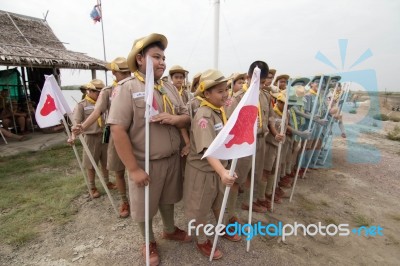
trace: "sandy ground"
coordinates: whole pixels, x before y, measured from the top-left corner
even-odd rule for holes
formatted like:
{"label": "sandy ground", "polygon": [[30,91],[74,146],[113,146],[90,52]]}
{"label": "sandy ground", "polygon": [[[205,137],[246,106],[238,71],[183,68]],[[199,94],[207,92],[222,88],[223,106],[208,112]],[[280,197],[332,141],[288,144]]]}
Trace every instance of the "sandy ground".
{"label": "sandy ground", "polygon": [[[218,244],[225,256],[212,264],[219,265],[400,265],[400,181],[398,173],[400,169],[400,142],[391,141],[385,138],[386,132],[394,127],[395,122],[385,122],[374,127],[371,119],[365,119],[369,106],[361,105],[357,110],[357,114],[346,114],[344,119],[347,130],[348,138],[334,137],[332,161],[330,168],[309,171],[305,179],[298,180],[294,197],[291,203],[286,198],[282,204],[276,204],[274,213],[253,215],[253,222],[274,223],[280,221],[284,223],[323,224],[349,224],[350,229],[356,227],[359,220],[367,220],[370,226],[382,226],[383,236],[370,236],[350,234],[349,236],[290,236],[284,241],[279,237],[266,237],[256,236],[251,242],[250,252],[246,252],[246,241],[234,243],[221,239]],[[20,248],[0,246],[0,265],[145,265],[139,250],[142,244],[137,228],[130,218],[126,219],[117,218],[107,197],[103,195],[100,199],[89,200],[85,194],[74,201],[79,210],[72,222],[62,226],[55,226],[50,219],[43,227],[42,233],[38,239]],[[209,265],[208,259],[202,256],[195,248],[194,243],[183,244],[160,239],[161,227],[160,215],[156,215],[154,226],[162,265]],[[187,228],[187,221],[183,215],[183,206],[180,202],[176,207],[176,223],[181,228]],[[239,215],[243,220],[247,220],[248,212],[239,210]],[[113,192],[114,198],[117,199],[117,193]]]}

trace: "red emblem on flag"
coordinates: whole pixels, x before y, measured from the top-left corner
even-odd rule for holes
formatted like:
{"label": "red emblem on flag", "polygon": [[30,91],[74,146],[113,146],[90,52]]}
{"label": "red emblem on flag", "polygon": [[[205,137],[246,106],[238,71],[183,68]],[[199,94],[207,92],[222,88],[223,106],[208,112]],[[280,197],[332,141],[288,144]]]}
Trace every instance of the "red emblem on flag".
{"label": "red emblem on flag", "polygon": [[56,110],[56,106],[55,103],[54,98],[53,98],[48,94],[47,93],[47,97],[45,102],[43,106],[40,111],[40,113],[42,116],[46,116],[50,114],[52,112]]}
{"label": "red emblem on flag", "polygon": [[246,143],[251,144],[254,142],[254,136],[253,127],[258,115],[258,108],[253,105],[242,106],[244,107],[240,111],[236,122],[234,126],[228,134],[234,136],[229,142],[225,144],[226,148],[230,148],[235,144],[239,145],[246,142]]}

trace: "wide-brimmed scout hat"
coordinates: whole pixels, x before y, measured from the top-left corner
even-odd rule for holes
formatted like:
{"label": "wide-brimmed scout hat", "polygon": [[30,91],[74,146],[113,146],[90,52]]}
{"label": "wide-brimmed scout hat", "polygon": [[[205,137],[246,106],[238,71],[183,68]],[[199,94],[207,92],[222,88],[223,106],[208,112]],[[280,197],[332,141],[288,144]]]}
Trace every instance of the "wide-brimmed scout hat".
{"label": "wide-brimmed scout hat", "polygon": [[196,91],[197,93],[197,87],[199,83],[200,78],[202,73],[200,72],[199,72],[195,74],[191,83],[191,92],[195,92]]}
{"label": "wide-brimmed scout hat", "polygon": [[301,85],[296,85],[292,87],[291,87],[289,91],[289,100],[288,104],[291,105],[304,105],[304,101],[303,97],[305,96],[306,92],[305,87]]}
{"label": "wide-brimmed scout hat", "polygon": [[[312,83],[318,81],[316,80],[320,81],[321,77],[323,74],[318,74],[314,76],[311,80]],[[329,76],[328,75],[324,75],[324,83],[326,84],[329,79]]]}
{"label": "wide-brimmed scout hat", "polygon": [[274,77],[276,73],[276,69],[269,69],[269,72],[268,73],[273,75]]}
{"label": "wide-brimmed scout hat", "polygon": [[280,79],[284,79],[288,80],[289,79],[289,75],[285,74],[284,74],[277,76],[273,84],[273,85],[277,85],[277,83]]}
{"label": "wide-brimmed scout hat", "polygon": [[117,57],[112,61],[109,63],[108,63],[105,65],[108,70],[120,72],[130,72],[130,70],[129,70],[126,58],[122,57]]}
{"label": "wide-brimmed scout hat", "polygon": [[83,89],[88,90],[90,89],[100,91],[105,87],[105,85],[102,80],[97,79],[93,79],[93,80],[86,84],[81,86],[80,88],[81,90]]}
{"label": "wide-brimmed scout hat", "polygon": [[223,82],[227,82],[229,78],[225,78],[223,74],[219,71],[214,69],[209,69],[202,73],[199,82],[200,82],[198,88],[199,91],[197,95],[202,96],[204,95],[204,91],[205,91]]}
{"label": "wide-brimmed scout hat", "polygon": [[285,103],[286,101],[286,90],[282,90],[281,92],[271,93],[272,97],[276,98],[275,99]]}
{"label": "wide-brimmed scout hat", "polygon": [[178,65],[175,65],[171,67],[169,71],[169,75],[171,76],[176,73],[180,73],[184,75],[184,76],[188,73],[190,72],[186,70],[182,67]]}
{"label": "wide-brimmed scout hat", "polygon": [[294,78],[294,79],[291,84],[292,86],[301,85],[305,86],[309,83],[310,79],[305,77],[298,77]]}
{"label": "wide-brimmed scout hat", "polygon": [[144,48],[153,43],[157,42],[161,42],[165,49],[167,47],[168,43],[168,42],[167,38],[163,35],[155,33],[153,33],[149,35],[135,40],[132,48],[127,58],[127,63],[129,68],[131,72],[135,72],[137,70],[136,57]]}

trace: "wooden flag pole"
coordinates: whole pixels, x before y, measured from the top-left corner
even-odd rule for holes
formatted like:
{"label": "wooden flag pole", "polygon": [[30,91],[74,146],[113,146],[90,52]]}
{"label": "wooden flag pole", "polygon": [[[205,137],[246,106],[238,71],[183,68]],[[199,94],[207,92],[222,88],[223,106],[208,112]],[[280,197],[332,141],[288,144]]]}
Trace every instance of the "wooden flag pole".
{"label": "wooden flag pole", "polygon": [[[271,212],[273,212],[274,205],[275,191],[276,191],[277,177],[279,172],[280,160],[281,153],[282,147],[282,142],[279,142],[278,147],[278,151],[276,159],[275,171],[274,176],[274,180],[272,196],[271,201]],[[289,90],[291,86],[291,80],[289,80],[289,83],[286,90],[286,94],[285,96],[286,100],[284,106],[283,114],[282,116],[280,128],[280,133],[282,136],[285,132],[285,128],[287,116],[288,103],[289,99]]]}
{"label": "wooden flag pole", "polygon": [[[316,99],[314,102],[312,110],[311,115],[308,126],[308,131],[310,131],[312,127],[313,123],[313,119],[316,111],[316,108],[318,101],[322,85],[324,77],[324,75],[323,74],[320,78],[320,82],[318,88]],[[290,202],[291,202],[293,197],[294,191],[297,181],[299,173],[300,167],[301,169],[301,164],[304,156],[306,145],[308,141],[307,138],[304,142],[304,143],[301,154],[298,164],[294,181],[292,188],[291,195],[289,201]]]}
{"label": "wooden flag pole", "polygon": [[[218,222],[216,228],[220,228],[219,227],[222,223],[223,218],[227,202],[228,197],[230,192],[230,188],[228,185],[225,189],[225,191],[222,204],[220,211]],[[209,260],[212,261],[215,251],[218,239],[219,234],[218,236],[217,229],[214,236],[214,238],[213,245]],[[233,177],[234,173],[238,159],[236,158],[232,160],[232,162],[231,167],[229,171],[229,175]]]}

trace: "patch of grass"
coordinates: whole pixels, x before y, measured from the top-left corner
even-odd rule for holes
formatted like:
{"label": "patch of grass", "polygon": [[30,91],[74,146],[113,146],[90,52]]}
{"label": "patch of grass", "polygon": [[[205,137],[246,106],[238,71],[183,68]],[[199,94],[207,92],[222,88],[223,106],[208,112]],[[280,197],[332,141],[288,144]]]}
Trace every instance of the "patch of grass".
{"label": "patch of grass", "polygon": [[400,214],[390,214],[389,217],[396,221],[400,222]]}
{"label": "patch of grass", "polygon": [[317,207],[315,203],[306,198],[302,195],[299,195],[299,203],[302,209],[308,211],[312,211],[317,209]]}
{"label": "patch of grass", "polygon": [[348,112],[351,114],[356,114],[357,112],[357,110],[355,109],[353,109]]}
{"label": "patch of grass", "polygon": [[388,131],[387,137],[388,139],[396,141],[400,141],[400,126],[398,126],[396,125],[393,130],[392,129],[389,133]]}
{"label": "patch of grass", "polygon": [[378,120],[384,121],[388,121],[389,120],[389,116],[388,116],[385,114],[384,114],[380,113],[382,114],[377,114],[373,115],[373,119]]}
{"label": "patch of grass", "polygon": [[400,117],[391,117],[390,120],[394,122],[400,122]]}
{"label": "patch of grass", "polygon": [[371,223],[370,219],[369,219],[363,215],[361,214],[357,214],[353,217],[354,219],[355,224],[359,227],[364,226],[369,226]]}
{"label": "patch of grass", "polygon": [[326,225],[332,224],[339,225],[339,223],[334,219],[330,217],[326,217],[325,219],[324,217],[324,221]]}
{"label": "patch of grass", "polygon": [[[68,146],[56,149],[43,151],[35,153],[27,153],[9,157],[3,157],[0,163],[1,172],[0,181],[0,236],[1,234],[0,242],[14,246],[21,245],[33,239],[40,231],[40,226],[50,220],[56,224],[64,223],[69,220],[74,213],[76,213],[76,208],[71,204],[72,200],[82,193],[85,186],[76,163],[74,154]],[[72,174],[66,174],[67,168]],[[74,167],[77,171],[71,171]]]}
{"label": "patch of grass", "polygon": [[321,200],[320,204],[326,207],[330,206],[329,205],[328,202],[324,201],[326,200]]}

